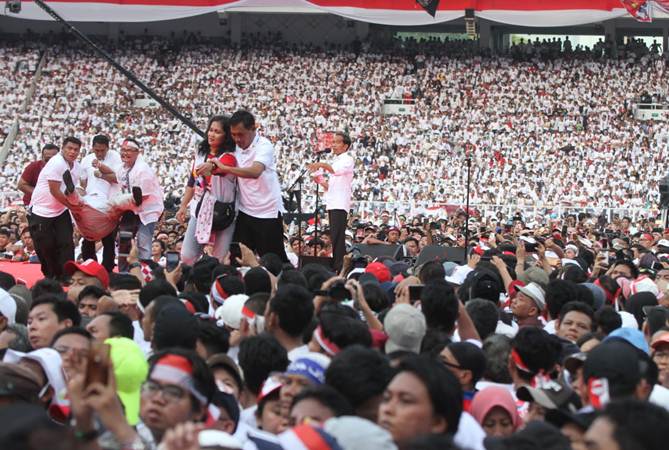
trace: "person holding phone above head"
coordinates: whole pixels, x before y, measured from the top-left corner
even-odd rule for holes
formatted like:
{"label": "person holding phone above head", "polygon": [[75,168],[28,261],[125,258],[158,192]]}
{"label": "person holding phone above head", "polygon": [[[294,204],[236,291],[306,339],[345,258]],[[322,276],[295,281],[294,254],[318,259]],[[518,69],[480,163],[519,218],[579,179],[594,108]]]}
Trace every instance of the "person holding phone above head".
{"label": "person holding phone above head", "polygon": [[192,169],[181,205],[176,216],[181,223],[186,222],[187,209],[190,205],[189,219],[181,251],[181,259],[186,264],[192,265],[203,253],[203,247],[210,243],[212,236],[214,241],[213,255],[220,260],[227,254],[235,227],[234,223],[221,230],[213,230],[212,214],[207,214],[208,208],[201,206],[212,200],[225,203],[235,202],[236,177],[219,169],[216,162],[232,167],[236,167],[237,163],[234,153],[235,145],[230,132],[229,118],[222,116],[213,116],[209,121],[206,133],[206,139],[201,142],[197,150]]}

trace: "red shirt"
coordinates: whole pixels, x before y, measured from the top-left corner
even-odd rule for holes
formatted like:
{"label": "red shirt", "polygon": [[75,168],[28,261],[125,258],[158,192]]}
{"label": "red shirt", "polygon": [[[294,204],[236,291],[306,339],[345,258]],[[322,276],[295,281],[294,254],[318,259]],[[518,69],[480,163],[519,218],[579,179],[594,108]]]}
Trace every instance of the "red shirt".
{"label": "red shirt", "polygon": [[[26,181],[29,186],[35,187],[40,173],[44,166],[45,166],[45,162],[43,160],[40,160],[29,163],[24,170],[21,176],[22,179]],[[31,198],[32,193],[25,193],[23,197],[23,201],[26,206],[30,204]]]}

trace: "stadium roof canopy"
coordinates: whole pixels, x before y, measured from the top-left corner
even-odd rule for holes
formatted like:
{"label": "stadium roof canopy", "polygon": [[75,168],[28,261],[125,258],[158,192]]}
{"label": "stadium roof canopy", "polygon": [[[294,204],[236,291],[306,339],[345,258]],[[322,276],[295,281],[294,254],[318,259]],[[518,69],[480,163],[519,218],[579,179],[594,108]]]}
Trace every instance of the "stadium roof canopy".
{"label": "stadium roof canopy", "polygon": [[[430,16],[413,0],[98,0],[49,0],[48,4],[67,20],[90,22],[145,22],[183,18],[217,11],[267,13],[330,13],[361,21],[380,24],[406,26],[427,25],[454,20],[464,16],[466,9],[473,9],[477,17],[513,25],[543,27],[581,25],[626,16],[627,12],[620,0],[441,0],[435,17]],[[49,16],[30,0],[23,0],[20,14],[13,14],[0,8],[0,13],[17,18],[49,20]]]}

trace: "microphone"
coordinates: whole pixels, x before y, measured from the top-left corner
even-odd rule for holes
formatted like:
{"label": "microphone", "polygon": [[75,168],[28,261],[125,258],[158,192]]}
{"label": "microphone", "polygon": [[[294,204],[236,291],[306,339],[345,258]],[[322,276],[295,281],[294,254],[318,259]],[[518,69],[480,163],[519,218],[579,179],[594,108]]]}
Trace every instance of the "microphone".
{"label": "microphone", "polygon": [[332,152],[332,149],[328,147],[316,153],[323,154],[328,154]]}

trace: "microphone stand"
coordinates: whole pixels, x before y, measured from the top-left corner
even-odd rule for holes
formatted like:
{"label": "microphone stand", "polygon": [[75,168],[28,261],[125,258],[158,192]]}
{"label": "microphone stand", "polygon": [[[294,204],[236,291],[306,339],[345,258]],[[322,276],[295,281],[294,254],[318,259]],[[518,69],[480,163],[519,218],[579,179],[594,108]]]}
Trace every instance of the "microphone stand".
{"label": "microphone stand", "polygon": [[[302,254],[302,191],[303,176],[308,172],[308,167],[305,167],[300,173],[292,184],[287,190],[287,191],[291,197],[297,192],[297,208],[298,230],[299,245],[298,247],[299,251],[298,260],[300,255]],[[297,191],[293,190],[297,184]]]}
{"label": "microphone stand", "polygon": [[466,158],[467,170],[466,195],[466,207],[465,214],[466,218],[465,227],[465,258],[469,245],[469,221],[470,215],[469,211],[470,197],[471,168],[471,156],[467,154]]}

